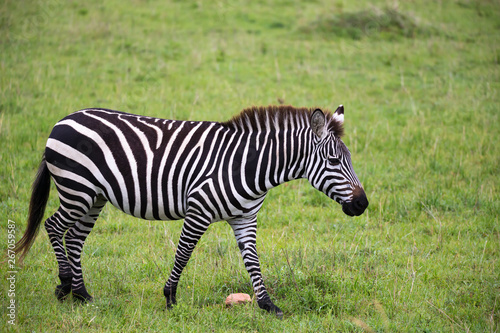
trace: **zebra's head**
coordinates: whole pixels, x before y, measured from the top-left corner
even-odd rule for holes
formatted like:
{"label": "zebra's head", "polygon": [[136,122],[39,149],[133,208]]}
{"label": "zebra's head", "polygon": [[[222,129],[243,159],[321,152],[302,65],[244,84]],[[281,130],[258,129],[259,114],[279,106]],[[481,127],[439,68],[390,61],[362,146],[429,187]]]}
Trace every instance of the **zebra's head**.
{"label": "zebra's head", "polygon": [[314,146],[307,170],[307,177],[312,186],[326,194],[327,196],[341,204],[344,213],[350,216],[359,216],[364,212],[368,205],[368,201],[364,190],[352,166],[350,153],[348,149],[341,139],[343,132],[344,109],[341,104],[331,117],[327,117],[320,109],[316,109],[311,115],[311,127],[313,134],[313,146]]}

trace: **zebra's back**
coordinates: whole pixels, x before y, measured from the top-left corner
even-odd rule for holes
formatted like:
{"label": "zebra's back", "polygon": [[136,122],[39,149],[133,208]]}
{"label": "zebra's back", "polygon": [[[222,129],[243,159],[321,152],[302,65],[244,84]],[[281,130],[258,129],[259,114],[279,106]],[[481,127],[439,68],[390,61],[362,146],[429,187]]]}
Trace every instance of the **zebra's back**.
{"label": "zebra's back", "polygon": [[89,193],[89,198],[93,192],[102,195],[114,205],[128,214],[145,219],[172,220],[183,218],[186,214],[188,194],[205,181],[213,171],[217,146],[212,142],[229,130],[217,123],[207,122],[177,121],[141,116],[103,109],[86,109],[71,114],[56,124],[48,140],[45,154],[49,169],[60,189],[76,187],[81,191]]}

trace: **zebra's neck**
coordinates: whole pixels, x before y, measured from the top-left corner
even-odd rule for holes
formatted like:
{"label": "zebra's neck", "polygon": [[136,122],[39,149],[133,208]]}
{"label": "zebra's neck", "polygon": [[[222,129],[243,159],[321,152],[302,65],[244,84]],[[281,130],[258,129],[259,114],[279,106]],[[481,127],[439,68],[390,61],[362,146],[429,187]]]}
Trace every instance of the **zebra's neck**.
{"label": "zebra's neck", "polygon": [[270,189],[291,180],[305,177],[307,160],[312,148],[312,132],[309,125],[310,109],[295,109],[291,110],[284,107],[276,107],[272,109],[263,108],[255,109],[247,109],[238,116],[222,125],[230,128],[232,133],[236,134],[234,146],[239,148],[234,153],[234,158],[229,162],[234,174],[238,175],[241,180],[241,184],[247,193],[257,195],[263,195]]}
{"label": "zebra's neck", "polygon": [[305,129],[290,129],[284,128],[279,130],[265,133],[262,138],[262,148],[257,152],[258,158],[257,165],[259,185],[261,189],[266,191],[288,181],[305,177],[308,152],[310,151],[310,136],[307,135],[309,131]]}

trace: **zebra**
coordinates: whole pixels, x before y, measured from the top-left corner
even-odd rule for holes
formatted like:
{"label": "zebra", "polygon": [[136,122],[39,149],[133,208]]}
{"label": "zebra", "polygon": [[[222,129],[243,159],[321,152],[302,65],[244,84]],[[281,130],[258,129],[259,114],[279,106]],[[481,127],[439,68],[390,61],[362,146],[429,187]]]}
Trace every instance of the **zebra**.
{"label": "zebra", "polygon": [[342,141],[344,116],[344,108],[341,104],[334,113],[316,108],[300,108],[282,106],[250,107],[226,122],[166,120],[99,108],[85,109],[72,113],[56,123],[47,141],[44,153],[32,188],[27,229],[15,247],[21,262],[31,247],[38,232],[49,196],[51,178],[55,184],[61,206],[44,223],[58,263],[60,284],[55,287],[55,296],[62,302],[71,293],[74,299],[89,303],[93,299],[85,287],[80,260],[83,246],[101,211],[107,202],[128,214],[146,220],[184,220],[171,273],[163,288],[167,310],[176,304],[176,293],[180,277],[198,241],[212,223],[225,220],[232,228],[260,308],[282,318],[283,311],[272,302],[263,281],[256,246],[257,215],[269,190],[285,182],[306,177],[312,186],[340,204],[344,213],[350,216],[360,216],[368,206],[366,194],[353,169],[350,152]]}

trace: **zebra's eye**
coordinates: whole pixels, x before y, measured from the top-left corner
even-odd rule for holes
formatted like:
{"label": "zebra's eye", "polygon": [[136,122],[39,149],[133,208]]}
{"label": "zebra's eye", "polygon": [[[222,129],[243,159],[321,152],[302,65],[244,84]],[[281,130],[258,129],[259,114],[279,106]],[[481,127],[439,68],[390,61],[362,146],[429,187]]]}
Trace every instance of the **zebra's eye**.
{"label": "zebra's eye", "polygon": [[341,162],[339,158],[334,157],[330,157],[328,160],[329,164],[335,166],[339,165]]}

